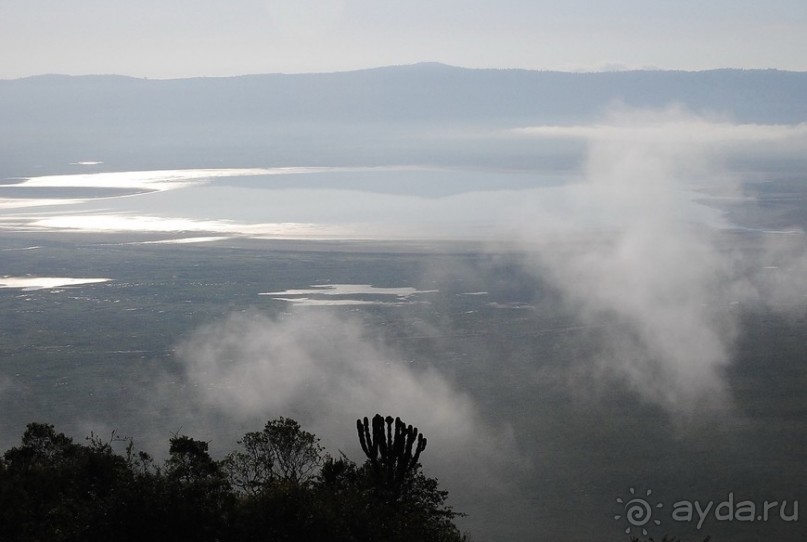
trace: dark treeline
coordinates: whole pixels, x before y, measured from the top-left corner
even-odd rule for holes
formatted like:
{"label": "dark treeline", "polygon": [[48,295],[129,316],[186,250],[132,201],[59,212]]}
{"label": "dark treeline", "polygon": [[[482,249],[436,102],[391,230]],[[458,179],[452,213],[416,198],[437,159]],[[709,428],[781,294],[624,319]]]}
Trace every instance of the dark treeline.
{"label": "dark treeline", "polygon": [[358,422],[359,437],[368,459],[360,465],[343,456],[335,458],[325,452],[314,435],[303,430],[296,421],[284,418],[269,421],[262,430],[246,434],[223,460],[210,457],[207,443],[184,435],[171,438],[168,458],[159,464],[148,453],[135,451],[131,438],[123,454],[113,451],[114,436],[108,441],[91,434],[82,444],[56,431],[51,424],[29,423],[19,445],[6,451],[0,461],[0,541],[158,541],[163,540],[226,541],[273,540],[294,541],[453,541],[466,539],[452,522],[459,515],[446,504],[447,492],[439,488],[437,481],[424,475],[418,459],[427,442],[414,428],[391,418],[378,417]]}
{"label": "dark treeline", "polygon": [[[397,419],[376,417],[357,421],[358,438],[368,459],[360,466],[343,455],[336,459],[325,452],[316,436],[302,429],[296,421],[283,417],[268,422],[261,431],[247,433],[222,461],[209,456],[208,443],[184,435],[171,438],[168,458],[159,464],[147,453],[134,450],[133,440],[112,436],[108,441],[91,434],[82,444],[42,423],[29,423],[19,445],[8,450],[0,457],[0,542],[135,541],[210,541],[449,542],[470,540],[453,522],[460,515],[445,503],[449,492],[439,488],[437,480],[424,475],[418,460],[428,441],[414,428]],[[115,453],[111,445],[116,441],[128,442],[124,454]],[[682,542],[677,538],[665,537],[658,542]],[[632,536],[630,542],[643,542]]]}

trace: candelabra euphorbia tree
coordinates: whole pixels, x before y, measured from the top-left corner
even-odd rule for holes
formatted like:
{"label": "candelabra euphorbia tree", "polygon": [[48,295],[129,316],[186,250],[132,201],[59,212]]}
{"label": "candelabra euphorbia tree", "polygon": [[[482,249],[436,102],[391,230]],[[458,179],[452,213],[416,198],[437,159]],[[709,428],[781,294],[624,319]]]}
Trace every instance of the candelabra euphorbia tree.
{"label": "candelabra euphorbia tree", "polygon": [[357,431],[362,448],[370,462],[377,487],[392,498],[397,499],[408,476],[416,470],[421,452],[426,448],[427,440],[413,425],[407,425],[398,418],[386,417],[376,414],[371,421],[366,417],[357,421]]}

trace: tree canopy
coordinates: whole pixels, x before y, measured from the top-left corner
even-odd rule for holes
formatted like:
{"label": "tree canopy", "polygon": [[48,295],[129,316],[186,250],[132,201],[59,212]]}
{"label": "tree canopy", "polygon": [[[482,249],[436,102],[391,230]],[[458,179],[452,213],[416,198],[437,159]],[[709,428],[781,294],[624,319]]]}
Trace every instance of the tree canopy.
{"label": "tree canopy", "polygon": [[[452,541],[465,539],[453,522],[458,515],[446,502],[448,493],[423,472],[418,460],[426,439],[408,441],[414,430],[397,420],[388,451],[359,465],[343,455],[332,457],[320,446],[318,437],[306,431],[294,420],[283,417],[267,422],[262,430],[248,433],[238,441],[238,447],[219,461],[210,456],[208,443],[183,434],[170,437],[168,457],[159,464],[146,452],[135,452],[131,438],[123,455],[113,451],[114,434],[108,442],[92,434],[83,444],[57,431],[51,424],[29,423],[19,445],[7,450],[0,460],[0,541],[136,541],[151,540],[244,541],[257,540],[312,541]],[[378,474],[392,468],[392,478]]]}

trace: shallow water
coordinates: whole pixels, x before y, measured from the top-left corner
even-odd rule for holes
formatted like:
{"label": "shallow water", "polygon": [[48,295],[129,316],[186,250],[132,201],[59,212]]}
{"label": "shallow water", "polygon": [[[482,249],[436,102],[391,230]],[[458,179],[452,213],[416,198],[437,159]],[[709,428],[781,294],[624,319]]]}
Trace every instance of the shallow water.
{"label": "shallow water", "polygon": [[0,276],[0,288],[18,288],[26,291],[44,289],[49,289],[72,286],[102,283],[111,280],[107,278],[77,278],[55,277],[34,277],[28,276],[22,277]]}
{"label": "shallow water", "polygon": [[[232,237],[322,239],[446,239],[490,240],[507,238],[525,222],[552,227],[611,228],[615,217],[596,213],[596,201],[587,202],[579,187],[580,175],[569,173],[544,174],[537,172],[424,167],[322,168],[279,168],[111,172],[33,177],[0,186],[0,207],[5,209],[0,226],[7,231],[190,233],[198,237]],[[720,223],[719,213],[698,203],[689,195],[691,203],[683,219],[712,225]]]}

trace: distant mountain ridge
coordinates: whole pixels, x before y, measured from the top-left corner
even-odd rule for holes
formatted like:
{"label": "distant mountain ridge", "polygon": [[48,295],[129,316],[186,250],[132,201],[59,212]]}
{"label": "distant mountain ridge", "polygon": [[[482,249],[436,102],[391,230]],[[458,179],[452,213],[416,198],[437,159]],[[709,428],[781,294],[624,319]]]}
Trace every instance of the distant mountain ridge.
{"label": "distant mountain ridge", "polygon": [[574,142],[541,142],[500,137],[512,128],[546,124],[582,124],[600,121],[615,104],[636,108],[682,107],[700,115],[742,123],[791,124],[807,122],[807,72],[720,70],[704,72],[643,71],[592,73],[572,73],[517,70],[476,70],[429,63],[333,73],[246,75],[237,77],[152,80],[111,75],[79,76],[48,75],[0,82],[0,179],[35,174],[76,172],[78,162],[104,162],[95,169],[120,170],[282,166],[426,165],[525,168],[568,170],[578,165],[583,148]]}
{"label": "distant mountain ridge", "polygon": [[233,77],[156,80],[110,75],[71,76],[45,75],[13,80],[0,80],[0,117],[5,123],[138,122],[239,122],[256,123],[281,121],[368,122],[390,121],[413,122],[485,122],[517,124],[585,122],[601,115],[611,104],[620,103],[634,107],[661,107],[675,102],[695,111],[724,115],[738,122],[771,123],[807,122],[807,72],[726,69],[696,72],[668,71],[635,71],[588,73],[460,68],[437,63],[424,63],[335,73],[246,75]]}

